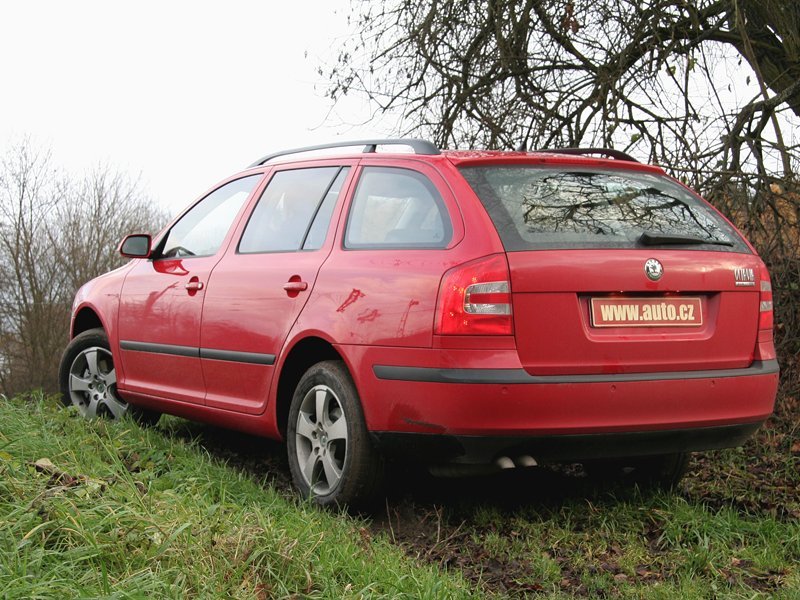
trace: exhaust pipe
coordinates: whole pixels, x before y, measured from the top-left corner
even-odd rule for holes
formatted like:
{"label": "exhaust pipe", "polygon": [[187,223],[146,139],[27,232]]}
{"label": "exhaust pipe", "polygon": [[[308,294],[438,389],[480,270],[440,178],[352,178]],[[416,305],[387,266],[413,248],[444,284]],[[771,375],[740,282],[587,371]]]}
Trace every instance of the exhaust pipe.
{"label": "exhaust pipe", "polygon": [[497,470],[507,470],[517,468],[525,468],[538,466],[538,462],[531,455],[522,455],[513,460],[507,456],[500,456],[493,463],[485,464],[454,464],[432,465],[428,467],[430,473],[438,477],[459,477],[485,475],[491,474]]}
{"label": "exhaust pipe", "polygon": [[538,462],[532,456],[528,455],[521,455],[514,461],[517,467],[533,467],[538,466]]}
{"label": "exhaust pipe", "polygon": [[504,470],[507,469],[512,469],[516,466],[512,459],[506,456],[501,456],[495,460],[495,465]]}
{"label": "exhaust pipe", "polygon": [[525,468],[538,466],[538,462],[531,455],[522,455],[513,460],[507,456],[501,456],[495,460],[495,465],[503,470],[516,468],[518,467]]}

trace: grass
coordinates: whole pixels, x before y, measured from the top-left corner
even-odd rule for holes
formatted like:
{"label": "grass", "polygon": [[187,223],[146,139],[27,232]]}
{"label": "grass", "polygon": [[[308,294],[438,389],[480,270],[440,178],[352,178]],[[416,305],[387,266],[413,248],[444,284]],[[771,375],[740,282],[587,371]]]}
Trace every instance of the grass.
{"label": "grass", "polygon": [[60,409],[52,398],[0,400],[0,598],[58,598],[81,597],[150,598],[225,597],[248,598],[454,598],[471,596],[470,588],[455,574],[444,573],[433,566],[416,564],[383,537],[372,538],[363,520],[316,509],[208,456],[195,443],[164,435],[157,430],[145,430],[128,420],[117,423],[81,420],[73,411]]}
{"label": "grass", "polygon": [[49,398],[0,399],[0,598],[74,597],[399,598],[448,598],[475,597],[705,599],[800,598],[800,448],[797,425],[791,419],[775,420],[743,448],[696,455],[685,480],[675,493],[642,493],[610,483],[600,486],[570,469],[517,471],[481,480],[432,480],[411,471],[407,481],[393,477],[397,489],[387,499],[385,512],[362,518],[320,510],[297,500],[289,489],[281,460],[259,451],[264,441],[171,418],[150,431],[131,422],[86,421]]}
{"label": "grass", "polygon": [[[731,508],[715,510],[688,502],[684,497],[659,494],[648,498],[634,494],[626,500],[613,495],[596,502],[569,500],[560,507],[519,509],[511,513],[497,508],[482,516],[490,525],[470,527],[471,548],[484,554],[482,562],[505,572],[503,582],[509,594],[537,592],[546,595],[634,598],[800,598],[800,580],[797,565],[800,560],[800,526],[780,522],[773,518],[742,514]],[[507,577],[509,571],[517,571],[514,580]]]}
{"label": "grass", "polygon": [[[688,475],[674,493],[639,491],[610,482],[599,484],[571,468],[507,473],[479,482],[449,483],[445,494],[432,500],[444,506],[430,515],[437,527],[417,529],[398,540],[411,554],[435,564],[458,567],[478,587],[514,597],[531,596],[543,598],[717,598],[748,599],[759,598],[800,599],[800,446],[797,423],[790,419],[774,420],[743,448],[699,454],[693,458]],[[425,512],[431,497],[404,499],[415,507],[401,506],[407,512]],[[397,515],[390,509],[391,530],[400,529]]]}

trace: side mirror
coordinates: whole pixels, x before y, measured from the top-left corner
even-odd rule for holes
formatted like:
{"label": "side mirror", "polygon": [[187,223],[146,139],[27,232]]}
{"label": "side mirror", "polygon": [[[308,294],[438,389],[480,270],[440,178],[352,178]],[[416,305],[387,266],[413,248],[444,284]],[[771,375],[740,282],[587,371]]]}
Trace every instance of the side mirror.
{"label": "side mirror", "polygon": [[127,258],[148,258],[151,253],[151,244],[152,242],[150,234],[133,234],[125,237],[121,243],[118,249],[121,255]]}

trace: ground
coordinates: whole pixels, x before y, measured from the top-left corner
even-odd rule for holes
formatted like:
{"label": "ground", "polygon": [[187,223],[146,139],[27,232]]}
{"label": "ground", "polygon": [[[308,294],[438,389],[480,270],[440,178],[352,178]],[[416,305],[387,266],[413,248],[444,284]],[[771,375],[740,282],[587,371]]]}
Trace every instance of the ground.
{"label": "ground", "polygon": [[[384,534],[414,559],[461,572],[480,592],[516,597],[548,595],[570,597],[800,597],[800,444],[796,422],[797,402],[783,398],[780,411],[742,448],[693,455],[687,475],[673,493],[649,492],[587,477],[579,465],[564,465],[505,472],[489,477],[462,479],[437,479],[420,470],[396,465],[389,469],[389,492],[383,504],[368,515],[361,534],[366,540]],[[288,495],[292,494],[284,447],[277,443],[171,418],[162,426],[166,435],[193,438],[213,456]]]}

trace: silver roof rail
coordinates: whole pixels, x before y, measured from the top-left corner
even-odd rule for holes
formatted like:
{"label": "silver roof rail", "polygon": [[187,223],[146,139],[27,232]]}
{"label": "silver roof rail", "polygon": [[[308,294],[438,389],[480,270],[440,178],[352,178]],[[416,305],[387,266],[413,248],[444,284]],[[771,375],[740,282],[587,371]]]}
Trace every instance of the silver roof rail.
{"label": "silver roof rail", "polygon": [[375,153],[378,145],[403,145],[412,148],[415,154],[424,155],[436,155],[441,154],[439,148],[429,141],[407,138],[400,138],[398,139],[371,139],[332,143],[285,150],[267,155],[254,162],[249,168],[257,167],[266,163],[273,159],[284,156],[289,155],[333,148],[357,146],[364,146],[362,153]]}

